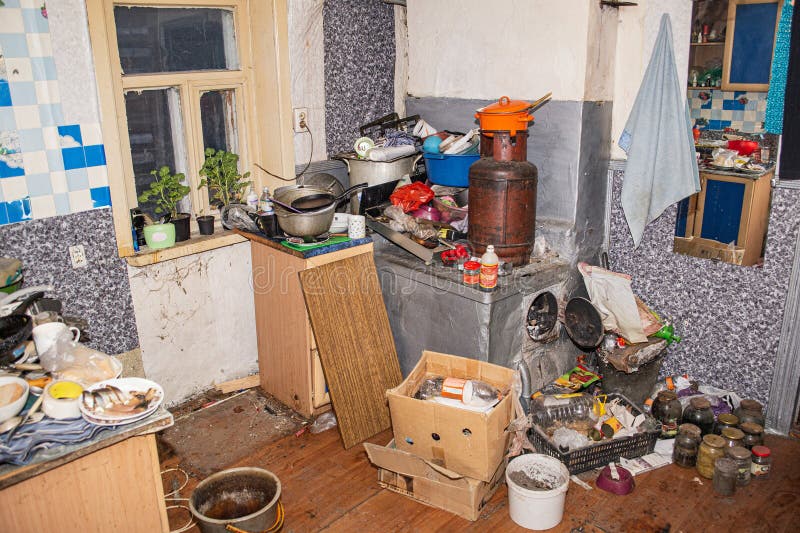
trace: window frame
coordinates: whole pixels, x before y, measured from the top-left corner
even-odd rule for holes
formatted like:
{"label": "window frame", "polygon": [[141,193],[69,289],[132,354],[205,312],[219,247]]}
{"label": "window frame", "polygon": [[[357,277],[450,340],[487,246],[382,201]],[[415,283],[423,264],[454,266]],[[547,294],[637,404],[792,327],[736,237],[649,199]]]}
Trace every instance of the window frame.
{"label": "window frame", "polygon": [[[294,156],[291,109],[288,42],[288,17],[286,0],[86,0],[90,36],[98,89],[117,248],[120,257],[135,256],[131,227],[130,209],[138,205],[136,194],[124,96],[126,91],[176,87],[180,95],[188,181],[192,188],[190,194],[193,210],[206,209],[208,204],[206,190],[197,188],[199,170],[204,160],[199,100],[203,92],[211,90],[234,90],[241,173],[251,170],[250,178],[258,188],[277,185],[277,180],[254,170],[254,162],[285,175],[294,176]],[[147,7],[217,8],[232,10],[239,70],[216,70],[124,75],[121,69],[114,16],[114,6]],[[215,239],[203,238],[203,247],[188,246],[186,254],[212,248]],[[220,234],[219,246],[230,244],[230,239]],[[196,224],[192,222],[192,238],[196,235]]]}

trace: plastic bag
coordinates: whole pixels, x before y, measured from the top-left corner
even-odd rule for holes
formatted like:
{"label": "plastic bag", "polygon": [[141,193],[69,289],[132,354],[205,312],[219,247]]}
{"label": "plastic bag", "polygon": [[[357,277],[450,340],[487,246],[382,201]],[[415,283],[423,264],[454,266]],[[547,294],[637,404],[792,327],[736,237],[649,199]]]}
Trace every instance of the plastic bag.
{"label": "plastic bag", "polygon": [[98,351],[91,349],[80,343],[75,342],[68,338],[63,337],[56,340],[53,346],[39,356],[40,363],[46,371],[52,373],[55,378],[68,380],[76,382],[85,387],[104,380],[116,377],[122,369],[122,365],[117,359]]}
{"label": "plastic bag", "polygon": [[721,148],[717,148],[712,152],[713,162],[712,160],[713,165],[721,167],[735,167],[735,162],[738,156],[738,151]]}
{"label": "plastic bag", "polygon": [[337,426],[337,419],[332,411],[327,411],[316,418],[309,428],[310,433],[315,434],[323,432]]}
{"label": "plastic bag", "polygon": [[390,200],[393,205],[401,207],[404,212],[409,212],[417,209],[421,206],[431,201],[434,197],[434,193],[432,189],[426,185],[420,182],[416,182],[398,188],[390,195]]}

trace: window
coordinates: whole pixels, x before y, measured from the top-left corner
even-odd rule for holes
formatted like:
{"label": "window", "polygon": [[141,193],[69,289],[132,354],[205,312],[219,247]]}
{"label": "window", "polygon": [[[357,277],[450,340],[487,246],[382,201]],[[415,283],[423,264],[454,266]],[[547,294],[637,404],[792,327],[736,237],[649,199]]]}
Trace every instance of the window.
{"label": "window", "polygon": [[[275,168],[285,175],[293,172],[291,125],[291,105],[289,101],[286,0],[86,0],[99,91],[118,248],[121,256],[133,255],[130,209],[137,207],[154,217],[154,203],[139,204],[137,198],[152,183],[151,171],[165,165],[184,174],[192,192],[180,204],[180,211],[215,213],[207,190],[198,188],[205,147],[230,150],[240,155],[240,172],[255,170],[253,163]],[[250,174],[256,187],[275,184],[259,172]]]}

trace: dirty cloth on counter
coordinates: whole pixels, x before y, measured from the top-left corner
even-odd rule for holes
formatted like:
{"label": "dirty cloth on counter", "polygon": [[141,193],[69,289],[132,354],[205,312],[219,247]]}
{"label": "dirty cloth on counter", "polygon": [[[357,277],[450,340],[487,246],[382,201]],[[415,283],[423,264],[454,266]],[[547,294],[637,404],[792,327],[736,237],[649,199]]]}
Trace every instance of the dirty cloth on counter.
{"label": "dirty cloth on counter", "polygon": [[10,442],[6,442],[8,434],[0,435],[0,464],[8,463],[16,465],[25,465],[32,461],[40,450],[51,450],[65,445],[74,444],[90,440],[105,430],[113,429],[117,426],[108,427],[91,424],[82,418],[63,420],[45,418],[38,422],[26,424],[17,430]]}
{"label": "dirty cloth on counter", "polygon": [[640,244],[646,225],[660,216],[667,207],[687,197],[700,191],[699,175],[685,92],[679,80],[674,57],[672,30],[669,15],[663,14],[660,28],[649,63],[630,115],[618,143],[628,156],[621,198],[621,202],[636,248]]}

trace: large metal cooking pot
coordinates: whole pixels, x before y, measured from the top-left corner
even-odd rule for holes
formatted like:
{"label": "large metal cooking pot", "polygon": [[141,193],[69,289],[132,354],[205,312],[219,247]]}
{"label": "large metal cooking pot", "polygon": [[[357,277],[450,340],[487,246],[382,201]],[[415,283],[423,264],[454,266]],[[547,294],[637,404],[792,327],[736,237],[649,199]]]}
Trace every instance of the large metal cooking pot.
{"label": "large metal cooking pot", "polygon": [[[292,213],[276,204],[275,211],[280,228],[289,235],[301,237],[314,237],[327,232],[332,224],[337,204],[331,203],[328,207],[318,211],[307,213]],[[290,187],[276,192],[275,198],[284,204],[291,205],[293,201],[305,196],[315,194],[330,194],[327,190],[304,187],[294,188]]]}
{"label": "large metal cooking pot", "polygon": [[349,173],[351,186],[365,182],[369,186],[379,185],[385,183],[401,179],[412,174],[416,164],[423,155],[415,153],[392,160],[388,161],[374,161],[362,159],[358,159],[357,156],[349,154],[338,156],[347,166]]}

